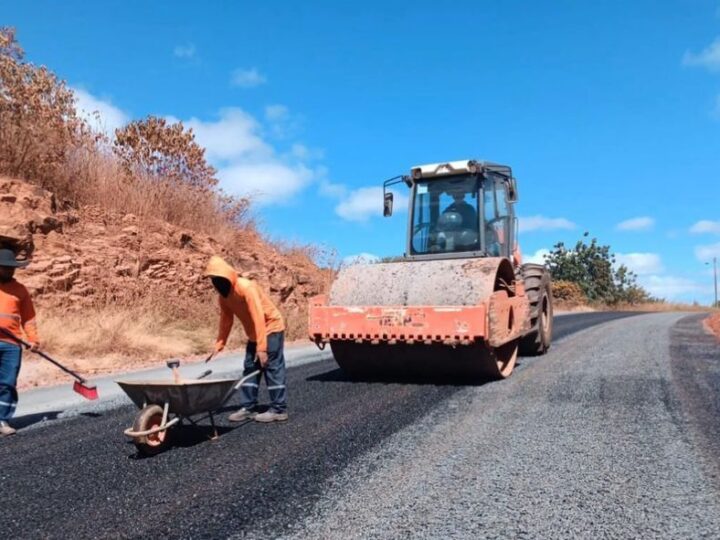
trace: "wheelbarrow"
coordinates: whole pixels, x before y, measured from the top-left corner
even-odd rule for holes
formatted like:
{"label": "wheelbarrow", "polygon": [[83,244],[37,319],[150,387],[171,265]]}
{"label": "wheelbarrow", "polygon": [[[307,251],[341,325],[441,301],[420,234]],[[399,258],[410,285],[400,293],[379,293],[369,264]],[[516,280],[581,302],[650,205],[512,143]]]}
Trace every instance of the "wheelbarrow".
{"label": "wheelbarrow", "polygon": [[202,379],[212,372],[208,370],[196,379],[181,379],[178,371],[179,361],[171,361],[166,364],[173,370],[174,377],[173,381],[161,380],[129,381],[115,381],[140,410],[136,416],[132,427],[124,430],[124,434],[132,439],[139,452],[147,456],[155,455],[164,450],[169,444],[168,430],[186,420],[195,427],[199,427],[198,423],[205,419],[209,419],[213,432],[211,439],[216,439],[218,434],[214,419],[214,415],[246,381],[258,375],[259,369],[239,379]]}

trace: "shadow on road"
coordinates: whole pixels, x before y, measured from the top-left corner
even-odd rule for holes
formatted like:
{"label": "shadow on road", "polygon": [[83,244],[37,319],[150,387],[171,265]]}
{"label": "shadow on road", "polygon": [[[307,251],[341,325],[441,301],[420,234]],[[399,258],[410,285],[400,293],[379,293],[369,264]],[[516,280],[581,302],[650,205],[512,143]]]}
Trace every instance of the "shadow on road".
{"label": "shadow on road", "polygon": [[[167,431],[167,436],[169,439],[167,448],[155,455],[159,456],[175,449],[194,447],[199,444],[212,444],[213,440],[213,430],[211,426],[203,424],[193,425],[183,424],[185,425],[176,426]],[[217,432],[219,438],[243,424],[242,422],[236,426],[217,426]],[[129,456],[129,459],[134,460],[150,459],[157,456],[146,456],[137,451]],[[132,445],[134,444],[132,440],[128,440],[127,444]]]}
{"label": "shadow on road", "polygon": [[17,429],[23,429],[38,423],[49,421],[56,420],[63,411],[47,411],[49,412],[36,413],[15,417],[10,421],[11,425]]}
{"label": "shadow on road", "polygon": [[425,374],[390,373],[378,375],[355,377],[351,378],[340,367],[332,370],[305,378],[309,382],[336,383],[357,383],[364,384],[371,383],[380,384],[451,386],[456,387],[481,386],[493,381],[486,379],[439,375]]}

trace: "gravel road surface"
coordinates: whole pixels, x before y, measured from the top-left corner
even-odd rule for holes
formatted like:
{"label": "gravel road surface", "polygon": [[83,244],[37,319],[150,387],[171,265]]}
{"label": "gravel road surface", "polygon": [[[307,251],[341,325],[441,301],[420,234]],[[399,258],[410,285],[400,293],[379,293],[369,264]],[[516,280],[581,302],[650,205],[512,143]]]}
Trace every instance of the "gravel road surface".
{"label": "gravel road surface", "polygon": [[329,361],[312,362],[289,370],[291,421],[282,425],[224,425],[220,439],[209,443],[203,433],[188,428],[177,432],[176,447],[154,458],[141,459],[121,434],[137,411],[130,406],[85,411],[78,416],[43,423],[0,442],[0,477],[5,495],[0,531],[1,538],[143,538],[157,536],[177,538],[359,538],[656,537],[675,538],[720,537],[720,494],[712,452],[717,448],[718,416],[707,410],[708,402],[718,406],[720,348],[703,331],[698,317],[675,314],[641,315],[592,313],[557,317],[554,349],[545,357],[521,359],[515,374],[509,380],[475,386],[446,383],[392,382],[352,383]]}

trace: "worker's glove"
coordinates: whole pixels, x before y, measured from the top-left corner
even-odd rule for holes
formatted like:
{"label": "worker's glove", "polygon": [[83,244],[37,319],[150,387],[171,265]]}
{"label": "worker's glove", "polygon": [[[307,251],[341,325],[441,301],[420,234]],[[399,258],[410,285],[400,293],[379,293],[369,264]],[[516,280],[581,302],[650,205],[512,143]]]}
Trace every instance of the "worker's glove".
{"label": "worker's glove", "polygon": [[218,341],[219,342],[216,342],[214,349],[216,354],[224,350],[225,346],[226,345],[222,342]]}
{"label": "worker's glove", "polygon": [[266,351],[258,351],[256,357],[257,361],[262,369],[266,369],[268,362],[268,355]]}

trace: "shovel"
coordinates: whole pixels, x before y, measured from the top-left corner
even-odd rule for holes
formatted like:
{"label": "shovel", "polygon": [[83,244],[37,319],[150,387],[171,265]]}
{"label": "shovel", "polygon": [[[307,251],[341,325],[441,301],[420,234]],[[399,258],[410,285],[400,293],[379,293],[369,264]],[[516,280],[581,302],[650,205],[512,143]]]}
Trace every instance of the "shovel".
{"label": "shovel", "polygon": [[[73,386],[73,390],[80,395],[89,400],[95,400],[99,397],[96,385],[90,383],[84,378],[72,370],[64,366],[44,352],[39,351],[31,351],[43,358],[70,375],[75,379]],[[31,344],[18,337],[6,329],[0,327],[0,333],[12,339],[29,350],[32,346]]]}

